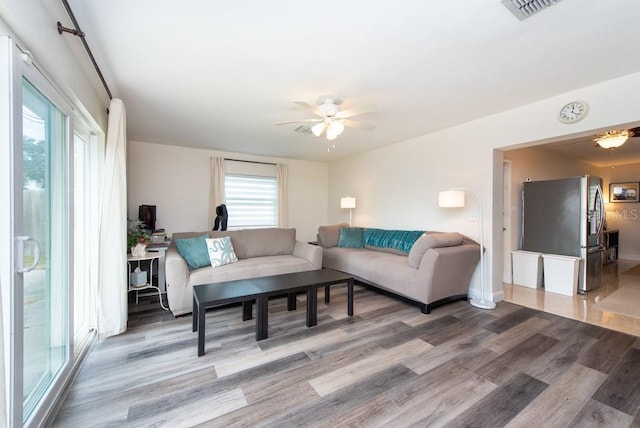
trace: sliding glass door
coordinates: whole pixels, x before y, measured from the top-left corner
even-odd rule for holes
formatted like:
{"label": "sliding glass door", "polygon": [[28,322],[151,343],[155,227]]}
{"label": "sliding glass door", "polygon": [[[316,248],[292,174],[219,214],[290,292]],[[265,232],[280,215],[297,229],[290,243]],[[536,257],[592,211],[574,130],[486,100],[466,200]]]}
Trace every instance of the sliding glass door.
{"label": "sliding glass door", "polygon": [[0,406],[0,426],[44,426],[71,375],[73,365],[94,334],[97,264],[98,192],[103,162],[103,136],[98,137],[99,127],[89,118],[74,111],[67,99],[23,50],[6,35],[0,33],[0,201],[0,285],[0,348],[8,358],[0,361],[9,365],[5,382],[0,375],[0,405],[6,401],[6,413]]}
{"label": "sliding glass door", "polygon": [[22,276],[23,303],[23,422],[29,418],[69,360],[69,262],[69,217],[68,118],[27,80],[23,78],[22,87],[23,102],[22,111],[23,127],[22,150],[22,230],[18,237],[18,252],[22,253],[18,261],[18,273]]}
{"label": "sliding glass door", "polygon": [[[9,132],[0,134],[9,147],[2,152],[3,181],[0,190],[7,204],[0,209],[2,242],[0,246],[0,255],[7,261],[0,264],[3,268],[2,279],[3,297],[8,295],[10,303],[10,365],[9,426],[41,426],[50,412],[70,373],[72,362],[72,330],[73,238],[72,158],[70,106],[48,80],[16,45],[7,42],[3,54],[12,61],[9,74],[0,77],[12,88],[5,100],[10,111]],[[0,37],[4,43],[8,39]]]}

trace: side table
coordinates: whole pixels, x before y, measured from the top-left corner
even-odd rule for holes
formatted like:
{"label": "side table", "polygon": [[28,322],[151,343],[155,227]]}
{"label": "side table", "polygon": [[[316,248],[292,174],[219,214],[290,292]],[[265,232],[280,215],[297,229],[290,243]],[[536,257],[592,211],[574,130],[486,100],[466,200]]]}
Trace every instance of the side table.
{"label": "side table", "polygon": [[[152,252],[147,252],[146,256],[135,257],[129,254],[127,258],[128,266],[128,292],[135,291],[136,293],[136,304],[138,304],[138,295],[139,291],[152,288],[157,290],[161,307],[165,310],[169,310],[169,308],[165,307],[163,303],[162,293],[159,287],[153,285],[153,268],[154,260],[157,260],[157,263],[160,263],[160,258],[164,256],[164,253]],[[149,261],[149,269],[146,283],[138,285],[131,285],[131,275],[132,265],[137,263],[137,267],[140,267],[140,261]]]}

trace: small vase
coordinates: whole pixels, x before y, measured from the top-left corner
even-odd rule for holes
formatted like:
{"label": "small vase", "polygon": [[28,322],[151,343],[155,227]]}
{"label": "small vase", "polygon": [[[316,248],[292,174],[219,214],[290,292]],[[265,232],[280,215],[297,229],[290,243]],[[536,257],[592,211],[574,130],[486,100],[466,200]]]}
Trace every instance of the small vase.
{"label": "small vase", "polygon": [[146,256],[146,245],[142,243],[138,243],[136,246],[131,248],[131,252],[132,256],[137,257],[142,257]]}

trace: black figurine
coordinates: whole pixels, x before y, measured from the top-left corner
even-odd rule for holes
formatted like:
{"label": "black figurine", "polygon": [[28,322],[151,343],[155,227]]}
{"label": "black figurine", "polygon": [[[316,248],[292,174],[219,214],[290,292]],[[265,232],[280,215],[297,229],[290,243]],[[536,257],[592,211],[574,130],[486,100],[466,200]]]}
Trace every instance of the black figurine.
{"label": "black figurine", "polygon": [[227,229],[228,212],[225,204],[220,204],[216,209],[216,216],[213,229],[214,230],[226,231]]}

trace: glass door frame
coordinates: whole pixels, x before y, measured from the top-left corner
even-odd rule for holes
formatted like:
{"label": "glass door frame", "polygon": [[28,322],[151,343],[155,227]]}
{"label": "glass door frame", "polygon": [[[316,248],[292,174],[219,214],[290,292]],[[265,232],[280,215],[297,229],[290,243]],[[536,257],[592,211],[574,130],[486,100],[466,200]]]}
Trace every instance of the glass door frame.
{"label": "glass door frame", "polygon": [[[10,207],[13,226],[10,231],[11,259],[12,274],[10,283],[11,297],[11,324],[10,363],[9,426],[41,426],[53,409],[56,397],[60,395],[70,375],[73,362],[73,318],[69,312],[66,357],[63,366],[47,389],[42,399],[27,420],[23,422],[23,391],[24,343],[23,336],[24,314],[24,287],[22,275],[16,271],[18,261],[13,255],[18,248],[17,234],[23,230],[22,213],[22,197],[15,194],[22,190],[23,125],[22,120],[22,79],[26,79],[45,96],[57,108],[65,115],[65,143],[67,147],[64,167],[68,175],[65,192],[68,198],[66,202],[69,207],[73,207],[73,152],[72,148],[73,110],[71,106],[49,80],[30,59],[29,55],[21,50],[16,44],[12,42],[11,49],[12,66],[10,80],[12,90],[11,107],[11,157],[12,165],[10,189],[12,193]],[[73,306],[73,210],[70,208],[65,229],[69,231],[68,237],[68,258],[65,262],[68,275],[68,308]]]}
{"label": "glass door frame", "polygon": [[[96,294],[94,272],[97,245],[95,237],[98,232],[98,225],[89,220],[97,218],[99,214],[97,197],[98,191],[98,162],[97,158],[98,142],[99,138],[81,116],[74,121],[73,140],[73,151],[77,150],[78,138],[82,143],[82,170],[78,169],[76,153],[72,155],[74,160],[74,224],[73,235],[74,257],[74,276],[73,311],[74,333],[73,341],[74,347],[74,360],[78,360],[80,353],[84,351],[95,334],[97,308],[95,298]],[[84,306],[82,317],[83,324],[78,323],[76,308],[79,303]],[[78,180],[82,181],[82,195],[76,197],[78,190],[75,185]],[[80,217],[83,226],[82,230],[77,230],[75,221]],[[84,287],[83,296],[77,295],[78,287]],[[78,272],[83,277],[82,281],[78,281]],[[81,241],[81,250],[76,246]],[[78,301],[79,297],[84,297],[82,302]]]}

